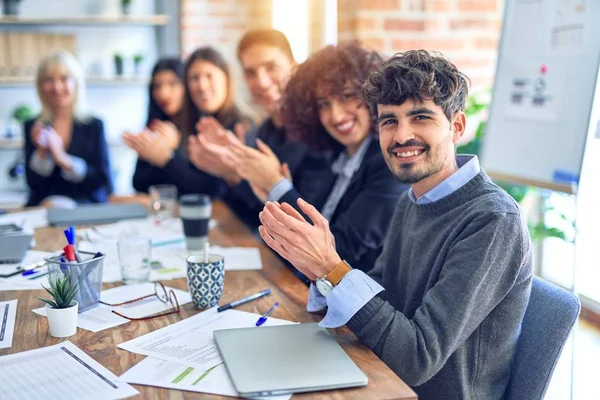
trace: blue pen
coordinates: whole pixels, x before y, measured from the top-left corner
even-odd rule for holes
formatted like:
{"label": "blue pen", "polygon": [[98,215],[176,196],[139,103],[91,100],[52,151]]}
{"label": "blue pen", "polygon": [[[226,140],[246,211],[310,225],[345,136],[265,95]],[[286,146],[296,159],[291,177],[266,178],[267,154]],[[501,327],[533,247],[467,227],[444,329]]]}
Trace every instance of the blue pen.
{"label": "blue pen", "polygon": [[24,268],[25,270],[23,271],[21,275],[24,276],[28,276],[38,272],[37,269],[42,267],[46,265],[46,261],[41,261],[36,263],[35,263]]}
{"label": "blue pen", "polygon": [[261,317],[260,317],[256,323],[256,327],[258,327],[262,325],[266,322],[268,318],[275,310],[279,305],[279,304],[277,301],[269,310],[268,312]]}
{"label": "blue pen", "polygon": [[247,297],[230,303],[226,304],[222,306],[218,307],[217,311],[220,312],[233,308],[246,303],[248,302],[270,294],[271,293],[271,289],[267,289]]}

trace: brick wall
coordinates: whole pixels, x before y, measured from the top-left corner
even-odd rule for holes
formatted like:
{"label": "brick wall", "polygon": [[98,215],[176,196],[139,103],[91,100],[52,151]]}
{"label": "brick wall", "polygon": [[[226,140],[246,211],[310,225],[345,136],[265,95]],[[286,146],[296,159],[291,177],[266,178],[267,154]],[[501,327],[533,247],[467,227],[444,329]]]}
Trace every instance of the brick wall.
{"label": "brick wall", "polygon": [[400,51],[422,48],[441,51],[472,79],[472,91],[491,87],[496,64],[497,48],[501,30],[502,15],[504,7],[504,0],[338,0],[338,40],[359,39],[366,45],[389,55]]}
{"label": "brick wall", "polygon": [[252,108],[249,94],[243,80],[236,53],[237,45],[240,38],[247,30],[272,26],[272,0],[181,0],[181,49],[184,59],[198,47],[210,45],[222,51],[231,66],[233,71],[237,96],[236,103],[241,107],[243,111],[257,118],[259,117],[258,111]]}
{"label": "brick wall", "polygon": [[[423,48],[441,51],[472,79],[473,91],[491,86],[496,63],[497,47],[500,34],[504,0],[338,0],[338,40],[359,39],[366,45],[389,55],[409,49]],[[272,26],[272,0],[181,0],[181,22],[182,52],[185,57],[198,46],[214,45],[221,49],[232,63],[239,78],[239,72],[235,54],[236,43],[247,29]],[[238,85],[239,89],[245,90],[244,85]]]}
{"label": "brick wall", "polygon": [[182,52],[184,57],[198,47],[208,45],[214,45],[227,54],[235,56],[235,50],[239,39],[247,30],[264,27],[271,27],[271,20],[272,0],[181,0],[181,28]]}

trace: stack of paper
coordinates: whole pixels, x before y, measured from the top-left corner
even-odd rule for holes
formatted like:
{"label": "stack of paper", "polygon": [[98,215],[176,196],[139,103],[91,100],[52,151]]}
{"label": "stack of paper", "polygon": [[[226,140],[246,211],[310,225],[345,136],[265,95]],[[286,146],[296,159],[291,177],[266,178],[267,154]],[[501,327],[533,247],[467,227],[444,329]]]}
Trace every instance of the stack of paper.
{"label": "stack of paper", "polygon": [[[234,310],[217,313],[216,307],[182,321],[121,344],[117,347],[133,352],[150,356],[119,377],[125,382],[221,395],[230,396],[238,396],[226,371],[213,338],[214,330],[253,327],[261,315]],[[292,322],[273,318],[269,318],[264,326],[292,324]],[[268,397],[288,400],[291,396]]]}
{"label": "stack of paper", "polygon": [[116,376],[70,342],[66,341],[56,345],[0,357],[0,399],[62,399],[66,400],[95,399],[123,399],[140,393],[132,387],[118,380]]}
{"label": "stack of paper", "polygon": [[[122,314],[132,318],[139,318],[167,311],[172,308],[170,303],[163,303],[155,296],[146,299],[122,306],[112,307],[101,304],[96,307],[81,313],[78,316],[77,326],[90,331],[96,332],[114,327],[130,321],[111,312],[114,310]],[[101,300],[106,303],[115,304],[130,300],[154,293],[154,283],[144,283],[135,285],[125,285],[102,291],[101,294]],[[171,289],[175,294],[180,306],[184,305],[191,302],[191,295],[187,292],[166,286],[167,294]],[[46,316],[45,306],[32,311],[38,314]]]}

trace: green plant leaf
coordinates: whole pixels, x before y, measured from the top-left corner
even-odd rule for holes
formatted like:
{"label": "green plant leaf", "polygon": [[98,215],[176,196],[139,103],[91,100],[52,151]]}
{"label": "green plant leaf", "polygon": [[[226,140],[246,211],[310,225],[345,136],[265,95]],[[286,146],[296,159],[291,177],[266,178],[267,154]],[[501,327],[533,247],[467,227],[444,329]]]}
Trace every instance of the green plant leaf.
{"label": "green plant leaf", "polygon": [[49,305],[50,307],[55,308],[59,308],[57,304],[54,302],[50,300],[37,297],[35,297],[39,300]]}
{"label": "green plant leaf", "polygon": [[78,289],[78,285],[71,282],[70,274],[65,277],[63,276],[59,276],[54,279],[50,279],[49,281],[51,288],[50,290],[42,285],[47,292],[52,296],[54,300],[55,308],[68,308],[76,294]]}
{"label": "green plant leaf", "polygon": [[539,223],[529,226],[530,233],[533,240],[543,240],[547,238],[557,238],[569,243],[573,242],[567,236],[565,232],[560,229],[554,227],[550,227],[546,226],[543,222],[539,222]]}

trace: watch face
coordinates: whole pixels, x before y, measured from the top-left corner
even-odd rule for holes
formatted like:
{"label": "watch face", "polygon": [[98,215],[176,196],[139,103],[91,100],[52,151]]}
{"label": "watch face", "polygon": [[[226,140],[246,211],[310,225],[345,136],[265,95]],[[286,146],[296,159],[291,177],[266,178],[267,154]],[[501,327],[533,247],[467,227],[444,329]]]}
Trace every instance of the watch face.
{"label": "watch face", "polygon": [[319,291],[322,295],[326,297],[329,295],[333,288],[333,286],[330,282],[326,280],[321,278],[316,281],[316,286]]}

